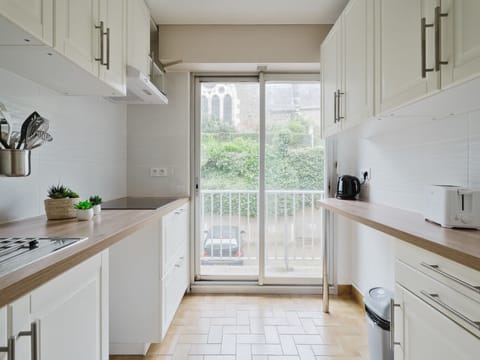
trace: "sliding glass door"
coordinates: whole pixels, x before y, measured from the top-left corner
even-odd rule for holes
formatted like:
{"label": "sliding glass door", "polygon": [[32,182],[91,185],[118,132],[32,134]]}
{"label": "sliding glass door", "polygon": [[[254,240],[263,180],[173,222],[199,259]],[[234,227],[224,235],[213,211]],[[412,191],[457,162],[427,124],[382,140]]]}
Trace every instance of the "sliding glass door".
{"label": "sliding glass door", "polygon": [[318,210],[314,210],[314,202],[323,196],[323,144],[320,138],[320,88],[318,80],[310,76],[296,77],[238,77],[234,78],[216,77],[197,77],[195,85],[195,239],[195,272],[197,280],[255,280],[262,284],[273,283],[278,284],[321,283],[322,257],[320,239],[322,225]]}

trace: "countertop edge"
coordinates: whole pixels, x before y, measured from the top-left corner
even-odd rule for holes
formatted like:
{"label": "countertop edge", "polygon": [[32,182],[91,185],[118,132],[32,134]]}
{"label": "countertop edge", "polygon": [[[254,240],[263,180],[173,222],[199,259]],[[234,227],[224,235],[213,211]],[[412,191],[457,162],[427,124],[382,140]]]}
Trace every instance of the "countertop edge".
{"label": "countertop edge", "polygon": [[[463,265],[474,269],[480,271],[480,258],[476,256],[452,246],[440,242],[433,239],[421,236],[413,232],[409,232],[386,223],[375,220],[344,209],[328,202],[330,200],[346,202],[346,200],[326,199],[316,201],[319,206],[334,212],[384,233],[401,240],[459,263]],[[383,207],[390,210],[395,210],[395,208],[378,204],[371,204],[377,207]],[[440,230],[453,231],[466,231],[440,228]],[[432,224],[427,225],[438,228],[438,225]],[[405,210],[397,209],[400,212],[408,212]],[[362,202],[362,205],[370,203]],[[478,235],[480,237],[480,231]],[[417,214],[412,212],[412,214]],[[478,245],[480,246],[480,241]]]}
{"label": "countertop edge", "polygon": [[[0,277],[0,307],[4,306],[27,294],[33,290],[95,255],[108,248],[119,241],[138,230],[146,224],[159,218],[179,207],[189,202],[189,198],[180,198],[171,202],[156,210],[138,210],[146,213],[143,218],[125,226],[119,230],[109,233],[105,233],[95,241],[90,243],[86,239],[86,244],[79,246],[75,245],[71,248],[67,248],[63,251],[69,254],[54,260],[46,258],[35,262],[13,272]],[[110,210],[104,210],[106,213]],[[28,219],[24,219],[23,221],[28,221]],[[136,210],[127,210],[130,211],[138,211]]]}

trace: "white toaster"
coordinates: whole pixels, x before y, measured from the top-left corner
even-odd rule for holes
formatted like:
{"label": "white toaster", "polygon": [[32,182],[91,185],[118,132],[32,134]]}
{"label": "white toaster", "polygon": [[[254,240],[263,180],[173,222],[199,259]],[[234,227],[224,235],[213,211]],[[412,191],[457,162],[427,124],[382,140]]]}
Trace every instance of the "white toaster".
{"label": "white toaster", "polygon": [[480,229],[480,190],[474,190],[452,185],[428,185],[425,191],[425,209],[424,216],[426,220],[439,224],[443,227],[454,228],[452,227],[463,228],[476,228]]}

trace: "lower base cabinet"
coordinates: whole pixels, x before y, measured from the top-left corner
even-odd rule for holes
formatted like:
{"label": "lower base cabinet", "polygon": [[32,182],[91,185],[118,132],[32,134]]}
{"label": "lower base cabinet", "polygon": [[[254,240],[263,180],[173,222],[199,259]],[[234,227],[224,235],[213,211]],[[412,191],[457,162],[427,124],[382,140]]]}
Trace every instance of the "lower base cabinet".
{"label": "lower base cabinet", "polygon": [[[36,349],[37,360],[83,360],[87,359],[100,360],[108,360],[109,353],[108,346],[108,250],[105,250],[31,292],[0,310],[0,346],[8,346],[8,339],[15,339],[15,360],[34,360],[32,349]],[[10,360],[6,353],[1,352],[0,360]]]}
{"label": "lower base cabinet", "polygon": [[149,343],[159,343],[163,340],[189,284],[188,259],[187,253],[188,245],[188,205],[184,205],[162,217],[158,220],[146,225],[121,241],[110,247],[110,354],[117,355],[144,355],[148,349]]}

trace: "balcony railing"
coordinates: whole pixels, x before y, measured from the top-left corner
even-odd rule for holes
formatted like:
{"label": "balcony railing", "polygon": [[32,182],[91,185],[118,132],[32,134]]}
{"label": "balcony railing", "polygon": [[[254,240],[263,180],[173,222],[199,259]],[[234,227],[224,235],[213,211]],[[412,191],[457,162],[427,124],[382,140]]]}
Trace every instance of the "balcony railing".
{"label": "balcony railing", "polygon": [[[323,191],[300,190],[267,190],[265,196],[265,258],[267,262],[276,266],[281,266],[284,270],[289,271],[293,262],[296,268],[303,267],[321,268],[321,238],[322,220],[319,212],[314,209],[315,201],[323,198]],[[258,260],[259,228],[258,210],[259,192],[254,190],[200,190],[202,212],[201,223],[203,227],[203,253],[202,260],[203,265],[229,263],[237,265],[248,265]]]}

